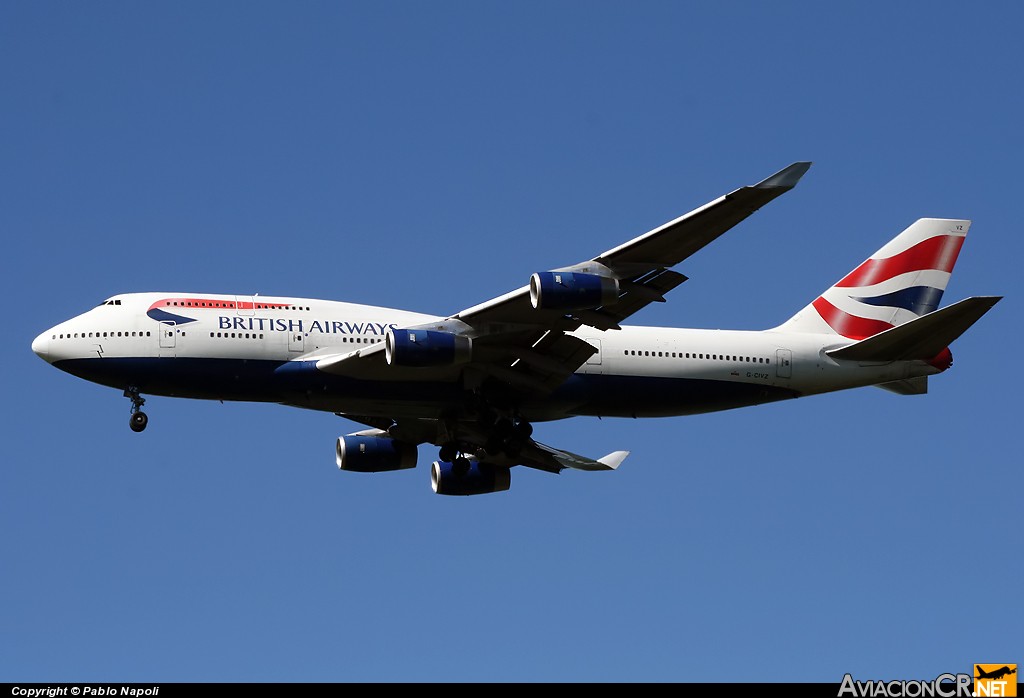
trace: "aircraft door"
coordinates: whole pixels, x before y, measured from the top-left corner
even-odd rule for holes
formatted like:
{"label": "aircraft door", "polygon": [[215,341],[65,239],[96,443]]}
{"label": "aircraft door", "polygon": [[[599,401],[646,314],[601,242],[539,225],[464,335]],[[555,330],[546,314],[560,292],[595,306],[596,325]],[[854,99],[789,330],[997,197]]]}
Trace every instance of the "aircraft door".
{"label": "aircraft door", "polygon": [[792,368],[792,352],[787,349],[777,349],[777,377],[782,378],[791,378]]}
{"label": "aircraft door", "polygon": [[245,316],[254,316],[255,305],[253,296],[236,296],[236,311],[238,315]]}
{"label": "aircraft door", "polygon": [[160,334],[159,341],[159,345],[161,349],[174,349],[176,345],[176,327],[174,322],[166,321],[160,322],[159,330]]}
{"label": "aircraft door", "polygon": [[291,352],[304,352],[304,336],[303,332],[292,329],[288,335],[288,347]]}

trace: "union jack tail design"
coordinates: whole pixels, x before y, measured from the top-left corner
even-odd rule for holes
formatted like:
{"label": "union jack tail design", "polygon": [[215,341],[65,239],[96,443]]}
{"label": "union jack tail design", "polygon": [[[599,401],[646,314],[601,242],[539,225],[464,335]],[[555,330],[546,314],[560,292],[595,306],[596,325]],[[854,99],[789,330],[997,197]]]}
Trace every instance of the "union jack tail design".
{"label": "union jack tail design", "polygon": [[918,220],[777,329],[787,331],[829,334],[836,334],[852,340],[862,340],[936,310],[950,277],[970,224],[968,220],[923,218]]}

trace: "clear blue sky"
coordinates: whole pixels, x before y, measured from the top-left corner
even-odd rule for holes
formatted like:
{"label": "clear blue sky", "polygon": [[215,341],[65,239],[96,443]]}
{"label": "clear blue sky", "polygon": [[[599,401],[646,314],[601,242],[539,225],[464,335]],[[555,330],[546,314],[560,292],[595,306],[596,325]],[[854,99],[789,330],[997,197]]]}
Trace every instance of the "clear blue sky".
{"label": "clear blue sky", "polygon": [[[930,678],[983,662],[1022,662],[1021,411],[1021,228],[1023,9],[1019,3],[621,2],[14,2],[0,3],[0,212],[6,328],[2,352],[6,408],[0,445],[0,681],[840,681],[846,671],[859,679]],[[549,474],[516,468],[509,493],[448,499],[431,493],[425,446],[417,470],[371,476],[337,472],[333,440],[359,427],[332,415],[272,406],[149,399],[147,432],[129,432],[127,399],[49,367],[29,351],[35,334],[121,291],[190,291],[311,296],[447,314],[525,284],[531,272],[581,261],[798,159],[815,163],[800,185],[677,268],[691,279],[635,324],[758,329],[784,320],[919,216],[964,217],[974,222],[944,301],[993,293],[1007,298],[953,346],[955,365],[918,398],[868,389],[714,415],[647,421],[582,419],[538,426],[537,438],[579,453],[633,452],[618,472]]]}

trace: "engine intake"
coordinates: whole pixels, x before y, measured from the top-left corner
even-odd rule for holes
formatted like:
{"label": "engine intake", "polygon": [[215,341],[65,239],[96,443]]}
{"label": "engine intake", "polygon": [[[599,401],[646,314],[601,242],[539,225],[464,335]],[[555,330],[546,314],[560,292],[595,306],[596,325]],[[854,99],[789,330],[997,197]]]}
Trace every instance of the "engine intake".
{"label": "engine intake", "polygon": [[401,329],[390,329],[385,338],[385,354],[387,364],[410,367],[425,367],[455,365],[468,362],[472,355],[472,340],[468,337],[441,331]]}
{"label": "engine intake", "polygon": [[573,310],[592,309],[614,302],[618,297],[620,291],[618,281],[613,278],[591,274],[563,272],[539,272],[532,275],[530,281],[530,298],[532,306],[537,309]]}
{"label": "engine intake", "polygon": [[510,472],[509,468],[475,460],[462,460],[462,465],[436,461],[431,466],[431,486],[435,493],[445,495],[467,496],[505,491],[510,488]]}
{"label": "engine intake", "polygon": [[417,447],[413,444],[397,441],[385,436],[346,435],[338,438],[336,445],[336,463],[340,470],[356,472],[381,472],[415,468],[418,454]]}

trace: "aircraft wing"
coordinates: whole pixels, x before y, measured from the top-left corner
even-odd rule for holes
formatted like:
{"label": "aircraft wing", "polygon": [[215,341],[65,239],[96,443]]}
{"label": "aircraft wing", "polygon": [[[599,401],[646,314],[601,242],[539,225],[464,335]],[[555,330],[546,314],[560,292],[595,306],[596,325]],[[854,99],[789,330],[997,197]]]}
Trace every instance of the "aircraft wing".
{"label": "aircraft wing", "polygon": [[607,275],[620,280],[620,292],[618,300],[593,310],[574,312],[567,324],[565,314],[559,311],[533,308],[528,285],[502,296],[459,312],[451,318],[482,329],[509,324],[560,327],[566,324],[589,325],[599,329],[613,329],[623,320],[652,302],[663,302],[665,294],[687,279],[684,275],[668,270],[704,247],[766,204],[793,188],[810,167],[811,162],[796,162],[755,185],[740,188],[642,235],[584,262],[554,270]]}
{"label": "aircraft wing", "polygon": [[[653,302],[664,302],[664,295],[686,280],[685,276],[668,268],[681,262],[774,199],[793,188],[810,166],[810,162],[796,162],[758,183],[734,191],[585,262],[551,271],[595,275],[617,280],[619,290],[617,298],[598,307],[567,311],[534,307],[529,285],[436,321],[404,329],[433,331],[469,338],[472,342],[472,360],[456,369],[468,391],[495,379],[522,394],[543,395],[555,389],[598,350],[584,340],[568,333],[585,325],[601,330],[619,329],[619,323]],[[387,377],[383,343],[352,352],[319,358],[318,370],[357,377],[380,371],[379,376]],[[423,377],[433,370],[439,380],[452,377],[452,366],[414,369]]]}

